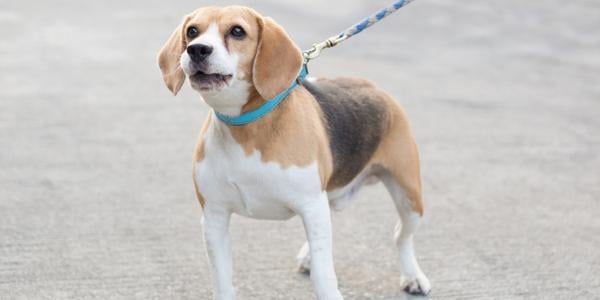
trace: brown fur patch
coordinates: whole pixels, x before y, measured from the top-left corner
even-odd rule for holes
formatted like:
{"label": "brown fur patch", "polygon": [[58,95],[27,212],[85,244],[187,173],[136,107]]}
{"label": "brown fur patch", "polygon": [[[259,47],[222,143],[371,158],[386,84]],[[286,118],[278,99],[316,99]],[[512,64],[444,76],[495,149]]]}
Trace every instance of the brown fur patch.
{"label": "brown fur patch", "polygon": [[186,46],[184,30],[191,16],[185,16],[184,18],[158,53],[158,64],[163,76],[164,83],[173,94],[176,95],[185,81],[185,75],[179,62],[180,57]]}
{"label": "brown fur patch", "polygon": [[260,41],[259,41],[253,68],[253,80],[254,86],[260,95],[265,99],[271,99],[289,87],[296,78],[303,61],[300,49],[296,46],[282,28],[270,18],[266,17],[258,18],[258,22],[261,34]]}
{"label": "brown fur patch", "polygon": [[302,167],[317,161],[323,189],[325,188],[332,171],[331,154],[329,150],[327,137],[318,106],[307,91],[302,88],[298,88],[279,104],[277,108],[259,120],[244,126],[229,126],[232,136],[244,149],[246,154],[250,156],[255,150],[260,151],[263,162],[274,161],[279,163],[284,168],[294,165]]}
{"label": "brown fur patch", "polygon": [[378,89],[377,93],[381,95],[388,104],[389,118],[387,125],[387,129],[378,149],[371,160],[370,165],[380,165],[392,175],[403,190],[411,202],[413,209],[421,215],[423,215],[424,209],[422,201],[421,179],[420,170],[419,157],[415,140],[410,127],[406,114],[400,105],[391,97]]}

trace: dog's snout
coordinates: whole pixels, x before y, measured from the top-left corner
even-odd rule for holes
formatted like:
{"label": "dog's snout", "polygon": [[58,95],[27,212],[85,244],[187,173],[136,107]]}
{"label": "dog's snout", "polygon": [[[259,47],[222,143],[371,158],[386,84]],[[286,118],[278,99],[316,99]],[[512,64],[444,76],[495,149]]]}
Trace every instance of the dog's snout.
{"label": "dog's snout", "polygon": [[206,45],[202,44],[195,44],[187,47],[187,52],[190,56],[193,61],[201,61],[203,60],[210,55],[213,51],[213,47],[211,46]]}

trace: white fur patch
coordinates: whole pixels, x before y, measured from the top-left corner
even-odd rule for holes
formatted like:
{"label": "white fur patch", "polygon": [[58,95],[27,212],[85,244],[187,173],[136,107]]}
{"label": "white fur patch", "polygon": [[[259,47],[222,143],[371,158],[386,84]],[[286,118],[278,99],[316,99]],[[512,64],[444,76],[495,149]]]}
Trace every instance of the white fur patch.
{"label": "white fur patch", "polygon": [[370,184],[375,183],[380,180],[373,175],[373,170],[369,168],[369,169],[364,170],[355,177],[351,182],[344,186],[331,191],[327,193],[329,200],[332,209],[336,211],[340,211],[344,209],[351,203],[354,196],[360,189],[364,184]]}
{"label": "white fur patch", "polygon": [[197,186],[207,203],[217,202],[231,211],[244,216],[261,219],[272,219],[283,220],[294,216],[298,208],[304,206],[306,202],[317,201],[321,198],[321,183],[316,161],[305,167],[291,166],[284,169],[276,162],[264,162],[260,153],[257,149],[247,157],[243,148],[234,140],[226,126],[219,122],[213,122],[207,131],[204,144],[205,158],[196,165],[196,178]]}
{"label": "white fur patch", "polygon": [[228,88],[218,91],[202,92],[203,99],[211,108],[220,113],[231,116],[237,116],[241,114],[243,105],[245,105],[248,100],[250,87],[250,83],[240,80],[238,80],[234,77]]}

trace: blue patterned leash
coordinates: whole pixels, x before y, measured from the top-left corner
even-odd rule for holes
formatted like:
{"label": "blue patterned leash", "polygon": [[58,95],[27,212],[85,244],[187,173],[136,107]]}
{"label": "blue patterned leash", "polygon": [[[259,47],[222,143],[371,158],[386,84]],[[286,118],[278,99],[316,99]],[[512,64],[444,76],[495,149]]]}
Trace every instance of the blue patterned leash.
{"label": "blue patterned leash", "polygon": [[397,11],[397,10],[410,3],[415,0],[398,0],[388,7],[384,8],[347,29],[339,34],[329,38],[321,43],[313,44],[313,47],[303,52],[305,63],[319,56],[322,50],[324,49],[333,47],[345,40],[361,32],[367,28],[380,21],[387,16]]}

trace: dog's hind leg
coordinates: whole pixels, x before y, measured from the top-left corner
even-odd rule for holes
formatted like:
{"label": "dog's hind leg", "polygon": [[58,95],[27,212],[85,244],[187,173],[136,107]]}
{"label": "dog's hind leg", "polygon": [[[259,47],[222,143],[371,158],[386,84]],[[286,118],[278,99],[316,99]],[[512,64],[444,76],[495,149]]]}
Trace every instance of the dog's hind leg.
{"label": "dog's hind leg", "polygon": [[430,292],[431,286],[429,281],[420,268],[415,256],[413,242],[413,237],[423,215],[423,206],[421,194],[421,183],[419,157],[415,141],[405,113],[395,100],[388,96],[389,125],[387,131],[372,160],[373,164],[381,167],[377,175],[384,184],[391,196],[397,209],[400,219],[397,224],[395,232],[395,243],[398,249],[401,271],[401,287],[410,294],[426,294]]}
{"label": "dog's hind leg", "polygon": [[396,225],[394,239],[399,252],[399,256],[402,274],[401,281],[401,287],[407,292],[411,294],[428,294],[431,288],[430,282],[420,268],[415,255],[413,241],[413,237],[422,217],[422,210],[416,209],[415,204],[421,202],[420,183],[417,183],[418,177],[408,180],[404,178],[399,179],[390,172],[382,172],[381,179],[394,200],[400,219]]}

